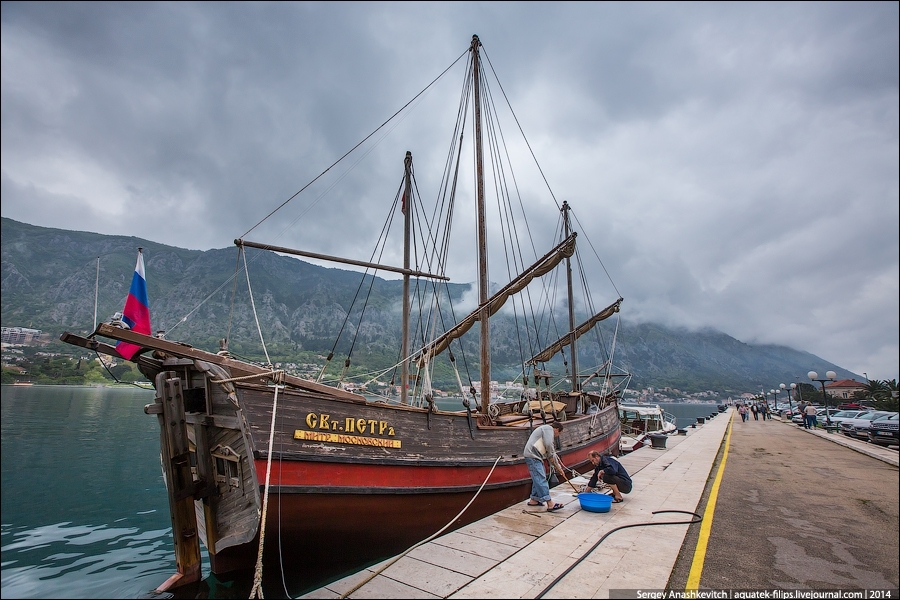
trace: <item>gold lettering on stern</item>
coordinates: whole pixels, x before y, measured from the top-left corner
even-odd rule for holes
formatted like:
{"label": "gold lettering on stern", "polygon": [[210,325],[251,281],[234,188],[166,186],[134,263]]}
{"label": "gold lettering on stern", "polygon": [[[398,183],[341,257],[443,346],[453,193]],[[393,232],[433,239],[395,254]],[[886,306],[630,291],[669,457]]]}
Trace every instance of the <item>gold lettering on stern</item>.
{"label": "gold lettering on stern", "polygon": [[355,435],[328,433],[323,433],[311,431],[295,430],[294,439],[312,441],[361,445],[382,447],[389,448],[401,448],[401,440],[393,439],[383,439],[366,437]]}
{"label": "gold lettering on stern", "polygon": [[393,437],[395,433],[394,427],[390,426],[389,422],[370,419],[347,417],[341,422],[339,418],[325,413],[308,413],[305,420],[305,425],[312,431],[295,430],[294,439],[393,448],[400,448],[402,443],[398,440],[364,437],[366,433]]}

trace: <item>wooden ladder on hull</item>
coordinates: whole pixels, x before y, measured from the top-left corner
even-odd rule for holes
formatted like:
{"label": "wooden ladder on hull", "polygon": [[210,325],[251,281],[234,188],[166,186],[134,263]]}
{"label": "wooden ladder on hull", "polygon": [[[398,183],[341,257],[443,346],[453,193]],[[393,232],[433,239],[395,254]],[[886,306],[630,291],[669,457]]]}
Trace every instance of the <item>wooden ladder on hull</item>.
{"label": "wooden ladder on hull", "polygon": [[182,384],[175,372],[165,371],[158,374],[155,380],[155,388],[162,397],[157,397],[155,411],[158,415],[160,427],[160,445],[167,487],[175,550],[177,572],[154,591],[159,592],[201,580],[201,554],[194,500],[196,485],[192,477],[190,459],[190,444],[187,432]]}

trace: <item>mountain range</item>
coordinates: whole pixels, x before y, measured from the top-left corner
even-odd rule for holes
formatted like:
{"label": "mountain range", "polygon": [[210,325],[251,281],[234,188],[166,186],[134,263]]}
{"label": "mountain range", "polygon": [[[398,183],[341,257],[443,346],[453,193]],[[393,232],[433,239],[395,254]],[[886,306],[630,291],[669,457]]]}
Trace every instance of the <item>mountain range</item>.
{"label": "mountain range", "polygon": [[[143,248],[153,327],[167,331],[165,337],[215,352],[220,339],[228,338],[231,353],[261,356],[253,306],[248,302],[247,283],[234,247],[204,251],[183,249],[137,238],[38,227],[2,217],[2,272],[0,278],[3,326],[40,329],[56,339],[64,330],[87,335],[94,327],[95,296],[97,321],[106,321],[123,307],[134,270],[137,248]],[[397,362],[402,281],[361,276],[358,272],[320,266],[263,250],[249,254],[255,308],[271,358],[299,363],[320,363],[329,352],[341,357],[351,348],[348,334],[335,346],[336,332],[347,328],[358,334],[353,350],[354,364],[369,370]],[[623,316],[617,339],[615,362],[634,376],[630,388],[675,388],[687,394],[710,390],[722,395],[759,391],[799,379],[806,383],[805,372],[835,370],[841,379],[860,377],[812,354],[783,346],[747,344],[719,331],[675,328],[659,324],[631,322]],[[509,342],[491,354],[496,380],[512,380],[522,373],[513,335],[507,335],[513,323],[492,320],[492,341]],[[371,286],[364,319],[354,326],[359,309],[347,319],[346,308],[353,298]],[[449,294],[458,302],[469,289],[468,284],[449,285]],[[76,353],[73,347],[60,343],[59,351]]]}

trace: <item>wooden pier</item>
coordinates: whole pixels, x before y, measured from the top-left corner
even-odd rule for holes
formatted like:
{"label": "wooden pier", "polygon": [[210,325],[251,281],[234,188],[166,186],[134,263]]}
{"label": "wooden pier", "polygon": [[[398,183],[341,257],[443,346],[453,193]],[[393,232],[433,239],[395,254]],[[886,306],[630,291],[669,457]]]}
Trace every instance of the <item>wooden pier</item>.
{"label": "wooden pier", "polygon": [[[399,558],[395,557],[307,594],[303,598],[576,598],[609,597],[609,589],[664,589],[693,517],[689,514],[696,511],[732,414],[730,410],[687,430],[687,435],[669,436],[665,448],[644,447],[619,459],[634,479],[634,490],[607,513],[584,512],[571,486],[564,482],[551,491],[554,501],[565,504],[565,509],[548,514],[543,507],[529,508],[525,501],[420,546]],[[560,580],[553,582],[579,560],[583,559]],[[614,531],[593,550],[600,538]]]}

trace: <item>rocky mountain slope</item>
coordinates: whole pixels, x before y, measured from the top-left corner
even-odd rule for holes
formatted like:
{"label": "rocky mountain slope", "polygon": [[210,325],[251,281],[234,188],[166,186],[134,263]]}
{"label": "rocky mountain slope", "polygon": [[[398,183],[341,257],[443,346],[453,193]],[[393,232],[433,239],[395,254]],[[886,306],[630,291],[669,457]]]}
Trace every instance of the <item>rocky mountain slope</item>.
{"label": "rocky mountain slope", "polygon": [[[237,272],[237,249],[230,248],[201,251],[181,249],[137,238],[42,228],[2,218],[2,268],[0,288],[2,295],[2,326],[39,328],[56,338],[65,330],[86,334],[94,327],[95,286],[97,287],[97,319],[104,322],[123,307],[132,276],[137,248],[143,246],[153,327],[167,331],[167,337],[215,352],[219,339],[228,337],[231,352],[261,357],[258,336],[243,272]],[[256,307],[270,356],[288,362],[318,361],[334,349],[336,358],[346,354],[358,321],[359,333],[354,350],[354,363],[369,369],[396,363],[399,344],[399,320],[402,284],[397,280],[362,280],[358,272],[322,267],[295,259],[252,249],[248,252]],[[723,393],[757,392],[780,382],[790,383],[811,369],[837,371],[840,377],[856,376],[814,355],[784,347],[747,344],[714,330],[692,331],[648,323],[634,323],[622,318],[615,361],[635,376],[631,388],[670,387],[686,392],[713,390]],[[492,340],[508,344],[493,354],[495,379],[514,379],[521,371],[511,324],[492,320]],[[346,308],[355,296],[373,286],[362,322],[358,318],[359,308],[346,320]],[[450,285],[450,294],[458,301],[469,286]],[[342,327],[345,332],[336,348],[333,341]],[[582,350],[590,356],[592,347],[587,342]],[[477,360],[477,352],[471,352],[468,361]],[[228,279],[228,274],[237,274],[240,280]],[[60,343],[60,350],[72,348]]]}

